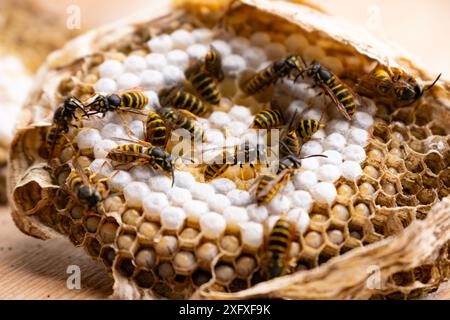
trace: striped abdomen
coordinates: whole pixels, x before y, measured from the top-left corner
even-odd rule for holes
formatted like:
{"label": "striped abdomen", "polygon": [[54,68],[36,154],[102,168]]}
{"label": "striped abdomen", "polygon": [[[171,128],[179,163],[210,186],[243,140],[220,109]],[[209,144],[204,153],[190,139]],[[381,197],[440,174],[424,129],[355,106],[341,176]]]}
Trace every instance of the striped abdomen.
{"label": "striped abdomen", "polygon": [[64,145],[66,141],[66,137],[63,133],[63,128],[62,128],[58,126],[52,126],[49,130],[46,137],[46,149],[48,154],[48,158],[51,159],[58,156],[61,152]]}
{"label": "striped abdomen", "polygon": [[230,166],[230,164],[226,163],[213,163],[207,165],[204,172],[204,177],[205,181],[208,181],[216,178],[223,174]]}
{"label": "striped abdomen", "polygon": [[342,105],[345,109],[347,113],[350,117],[355,113],[356,108],[356,104],[354,100],[354,96],[352,94],[348,89],[341,81],[337,79],[335,75],[331,75],[333,76],[324,83],[330,88],[330,89],[336,98]]}
{"label": "striped abdomen", "polygon": [[190,93],[184,91],[178,90],[175,94],[173,98],[173,104],[176,108],[181,109],[187,110],[193,114],[200,116],[204,115],[207,111],[205,103],[200,99],[194,95]]}
{"label": "striped abdomen", "polygon": [[277,110],[267,109],[258,113],[255,117],[252,126],[253,128],[262,129],[269,129],[278,127],[283,125],[284,123],[284,119],[282,114],[280,110]]}
{"label": "striped abdomen", "polygon": [[143,109],[148,103],[148,98],[142,92],[138,91],[128,91],[130,92],[126,92],[121,95],[122,102],[122,106],[126,108]]}
{"label": "striped abdomen", "polygon": [[150,111],[148,114],[146,122],[146,141],[150,143],[155,146],[164,146],[166,142],[167,138],[168,130],[163,120],[157,113]]}
{"label": "striped abdomen", "polygon": [[264,174],[261,178],[257,186],[256,193],[256,200],[258,205],[268,204],[273,198],[279,190],[285,180],[283,179],[277,183],[273,183],[278,179],[278,175],[274,174]]}
{"label": "striped abdomen", "polygon": [[274,226],[269,236],[268,249],[270,257],[269,264],[267,268],[267,275],[269,279],[279,276],[283,275],[286,271],[287,267],[286,262],[288,256],[288,252],[292,239],[292,227],[286,216],[282,215],[277,221]]}
{"label": "striped abdomen", "polygon": [[203,141],[205,135],[203,129],[194,121],[183,115],[179,114],[176,123],[178,127],[186,130],[192,134],[194,141]]}
{"label": "striped abdomen", "polygon": [[325,126],[318,121],[319,120],[311,119],[305,119],[299,121],[297,129],[297,132],[300,137],[305,140],[311,138],[311,136],[315,133],[320,129],[324,127]]}
{"label": "striped abdomen", "polygon": [[120,145],[115,147],[108,153],[107,158],[117,162],[126,164],[134,162],[142,158],[139,156],[142,155],[144,151],[144,147],[138,144],[123,144],[125,145]]}
{"label": "striped abdomen", "polygon": [[278,76],[276,70],[273,65],[272,65],[256,74],[251,78],[247,82],[244,86],[243,89],[244,92],[250,95],[254,94],[260,91],[269,86],[277,80]]}
{"label": "striped abdomen", "polygon": [[224,74],[222,68],[222,63],[220,55],[216,49],[212,48],[207,52],[205,56],[204,63],[206,71],[214,77],[219,81],[222,81],[224,78]]}
{"label": "striped abdomen", "polygon": [[288,150],[288,152],[292,154],[297,155],[300,153],[301,147],[299,136],[297,132],[297,130],[291,130],[286,133],[283,142]]}

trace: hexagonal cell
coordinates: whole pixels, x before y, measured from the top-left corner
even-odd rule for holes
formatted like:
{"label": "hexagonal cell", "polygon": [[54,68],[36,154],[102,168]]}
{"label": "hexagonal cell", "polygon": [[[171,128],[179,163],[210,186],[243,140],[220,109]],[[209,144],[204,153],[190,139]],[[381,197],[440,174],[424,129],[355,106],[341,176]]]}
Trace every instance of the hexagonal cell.
{"label": "hexagonal cell", "polygon": [[426,165],[433,173],[437,175],[445,166],[443,162],[443,160],[440,154],[436,152],[431,152],[425,156],[424,161]]}
{"label": "hexagonal cell", "polygon": [[172,265],[169,261],[164,261],[166,262],[161,262],[157,267],[157,273],[160,278],[169,282],[170,281],[174,278],[175,274],[175,271]]}
{"label": "hexagonal cell", "polygon": [[424,288],[416,288],[418,289],[414,289],[408,294],[406,299],[410,300],[414,299],[418,299],[422,297],[423,296],[425,292]]}
{"label": "hexagonal cell", "polygon": [[177,274],[186,275],[188,275],[192,273],[196,267],[197,266],[196,259],[193,253],[188,251],[179,251],[174,257],[173,263],[175,270]]}
{"label": "hexagonal cell", "polygon": [[157,261],[157,257],[155,251],[152,247],[146,246],[141,246],[137,251],[135,255],[135,262],[137,266],[149,269],[151,269],[156,265]]}
{"label": "hexagonal cell", "polygon": [[353,207],[352,214],[367,217],[371,216],[375,211],[375,209],[373,206],[372,201],[366,200],[358,199],[354,202]]}
{"label": "hexagonal cell", "polygon": [[419,140],[423,140],[427,138],[430,134],[429,130],[425,127],[420,127],[413,125],[411,126],[410,127],[410,132],[412,136]]}
{"label": "hexagonal cell", "polygon": [[404,206],[415,206],[419,203],[418,202],[415,196],[406,196],[402,194],[397,194],[399,195],[396,195],[395,199],[397,206],[401,207]]}
{"label": "hexagonal cell", "polygon": [[430,204],[432,203],[436,200],[437,196],[436,192],[434,190],[430,189],[423,189],[417,193],[416,197],[419,202],[424,205]]}
{"label": "hexagonal cell", "polygon": [[124,206],[124,200],[119,196],[112,196],[108,197],[104,200],[103,205],[105,212],[117,212],[121,211]]}
{"label": "hexagonal cell", "polygon": [[318,257],[318,261],[319,265],[325,263],[332,258],[338,255],[339,253],[339,248],[334,247],[329,245],[326,245],[321,251]]}
{"label": "hexagonal cell", "polygon": [[60,232],[64,234],[69,234],[72,223],[71,219],[66,216],[59,214],[58,213],[57,218],[58,222],[57,223],[59,227]]}
{"label": "hexagonal cell", "polygon": [[127,225],[133,226],[137,226],[140,219],[143,213],[135,209],[130,208],[126,210],[125,210],[122,215],[122,222]]}
{"label": "hexagonal cell", "polygon": [[155,248],[156,253],[160,256],[165,257],[173,257],[173,256],[176,252],[178,248],[178,241],[176,237],[174,236],[168,235],[164,235],[156,245]]}
{"label": "hexagonal cell", "polygon": [[386,295],[385,298],[391,300],[405,300],[407,296],[405,293],[398,291],[394,291],[396,292],[392,292]]}
{"label": "hexagonal cell", "polygon": [[351,220],[348,226],[349,233],[350,237],[360,240],[363,238],[364,232],[363,227],[360,225],[353,222],[353,220]]}
{"label": "hexagonal cell", "polygon": [[417,140],[416,138],[412,138],[408,144],[411,149],[418,153],[423,154],[427,153],[429,149],[429,143],[427,143],[427,140]]}
{"label": "hexagonal cell", "polygon": [[417,194],[417,193],[420,189],[422,185],[422,181],[420,175],[411,173],[406,173],[400,177],[400,182],[402,187],[402,191],[404,195],[412,195]]}
{"label": "hexagonal cell", "polygon": [[337,204],[333,206],[331,212],[331,217],[336,220],[343,222],[345,222],[349,220],[350,218],[350,213],[349,208],[341,204]]}
{"label": "hexagonal cell", "polygon": [[70,211],[70,215],[72,219],[77,220],[81,219],[83,217],[85,209],[82,206],[76,205],[72,207]]}
{"label": "hexagonal cell", "polygon": [[[422,178],[422,183],[424,187],[430,189],[434,189],[439,187],[439,178],[427,172],[421,176]],[[450,169],[448,172],[449,176],[450,174]],[[445,171],[444,169],[443,173]],[[441,174],[442,176],[442,171]]]}
{"label": "hexagonal cell", "polygon": [[384,174],[380,182],[381,187],[384,193],[391,196],[396,194],[400,191],[397,188],[398,181],[397,177],[396,177],[389,173],[385,173],[387,174]]}
{"label": "hexagonal cell", "polygon": [[372,197],[379,188],[378,182],[374,181],[363,181],[366,179],[360,179],[359,183],[358,181],[358,186],[360,194],[364,196],[371,197]]}
{"label": "hexagonal cell", "polygon": [[88,232],[91,233],[96,233],[98,229],[98,227],[101,221],[101,216],[99,215],[91,215],[85,218],[85,225]]}
{"label": "hexagonal cell", "polygon": [[197,246],[201,238],[200,232],[196,229],[188,227],[187,227],[180,233],[179,238],[180,243],[180,247],[193,248]]}
{"label": "hexagonal cell", "polygon": [[38,217],[39,221],[48,226],[53,228],[57,226],[58,220],[58,213],[55,207],[54,206],[50,206],[47,210],[41,210],[39,213]]}
{"label": "hexagonal cell", "polygon": [[450,188],[440,188],[438,191],[438,198],[441,200],[446,197],[450,195]]}
{"label": "hexagonal cell", "polygon": [[204,270],[198,269],[192,274],[192,280],[194,285],[199,287],[200,286],[210,281],[212,277],[211,273]]}
{"label": "hexagonal cell", "polygon": [[92,237],[88,236],[89,237],[86,237],[85,245],[84,245],[87,251],[92,257],[97,258],[100,254],[101,249],[101,245],[98,240]]}
{"label": "hexagonal cell", "polygon": [[296,268],[297,270],[301,269],[302,270],[308,270],[312,269],[316,267],[316,261],[310,257],[302,257],[298,259],[296,263],[297,267]]}
{"label": "hexagonal cell", "polygon": [[417,206],[416,209],[416,219],[422,220],[426,218],[431,208],[432,207],[428,205],[426,206]]}
{"label": "hexagonal cell", "polygon": [[126,250],[131,252],[133,244],[134,244],[136,238],[136,234],[135,234],[131,232],[121,232],[121,234],[117,237],[116,242],[118,248],[122,250]]}
{"label": "hexagonal cell", "polygon": [[232,265],[225,263],[220,263],[215,267],[214,271],[217,283],[227,286],[235,277],[236,273]]}
{"label": "hexagonal cell", "polygon": [[257,262],[255,257],[250,255],[243,255],[238,258],[237,258],[235,263],[237,276],[243,279],[248,279],[251,274],[256,270],[257,266]]}
{"label": "hexagonal cell", "polygon": [[153,243],[155,235],[157,234],[160,229],[160,227],[159,223],[153,222],[143,221],[145,222],[142,222],[138,229],[138,236],[141,242],[148,243]]}
{"label": "hexagonal cell", "polygon": [[344,254],[349,251],[353,250],[354,248],[361,247],[362,245],[361,241],[359,240],[355,237],[350,237],[348,238],[347,238],[345,243],[341,246],[340,251],[340,255]]}
{"label": "hexagonal cell", "polygon": [[435,267],[432,265],[423,265],[413,269],[413,271],[414,279],[424,284],[428,284],[432,278],[433,270]]}
{"label": "hexagonal cell", "polygon": [[56,192],[56,196],[54,201],[55,207],[58,210],[62,210],[67,209],[70,201],[70,196],[68,192],[67,192],[61,188]]}
{"label": "hexagonal cell", "polygon": [[111,243],[115,240],[118,227],[119,227],[118,223],[112,218],[107,218],[102,221],[102,222],[99,228],[99,234],[100,238],[103,243]]}
{"label": "hexagonal cell", "polygon": [[309,231],[304,237],[304,242],[305,246],[307,246],[311,248],[317,249],[323,244],[324,240],[321,234],[315,231]]}
{"label": "hexagonal cell", "polygon": [[450,133],[448,133],[446,128],[441,126],[441,125],[434,123],[428,127],[433,135],[444,136],[448,135]]}
{"label": "hexagonal cell", "polygon": [[114,248],[113,248],[109,246],[105,246],[101,249],[100,256],[104,264],[109,268],[111,268],[113,264],[114,260],[116,256],[116,252],[115,252]]}
{"label": "hexagonal cell", "polygon": [[422,104],[416,109],[415,116],[415,124],[418,126],[424,126],[433,120],[433,106],[426,104]]}
{"label": "hexagonal cell", "polygon": [[450,187],[450,168],[445,168],[447,169],[442,170],[440,174],[439,173],[439,178],[443,183],[446,187]]}
{"label": "hexagonal cell", "polygon": [[374,138],[383,143],[387,143],[391,138],[391,135],[390,130],[387,124],[380,121],[376,121],[372,127],[372,134]]}
{"label": "hexagonal cell", "polygon": [[412,284],[414,280],[413,273],[411,272],[398,272],[394,274],[393,273],[392,278],[393,282],[398,286],[407,286]]}
{"label": "hexagonal cell", "polygon": [[128,256],[124,256],[119,253],[119,255],[116,260],[115,265],[115,269],[118,271],[124,276],[128,278],[132,276],[134,272],[135,268],[135,266],[133,263],[132,258]]}
{"label": "hexagonal cell", "polygon": [[367,153],[367,157],[369,161],[371,160],[377,162],[381,162],[384,158],[386,153],[379,148],[373,145],[370,145],[366,147]]}
{"label": "hexagonal cell", "polygon": [[392,122],[397,121],[403,123],[407,125],[412,124],[414,119],[414,110],[410,107],[406,107],[404,108],[400,108],[396,109],[392,115]]}
{"label": "hexagonal cell", "polygon": [[340,198],[344,198],[344,200],[349,201],[351,198],[355,193],[354,186],[353,188],[352,183],[343,182],[339,182],[337,185],[337,193],[339,197]]}
{"label": "hexagonal cell", "polygon": [[237,292],[245,289],[248,287],[247,282],[248,281],[241,279],[237,278],[233,280],[229,286],[229,290],[232,292]]}
{"label": "hexagonal cell", "polygon": [[231,256],[235,256],[239,254],[241,246],[241,242],[239,238],[237,236],[231,235],[223,235],[219,241],[220,248],[226,255]]}
{"label": "hexagonal cell", "polygon": [[152,290],[152,291],[157,297],[171,299],[175,299],[174,294],[175,294],[173,290],[170,285],[166,282],[160,281],[158,281],[153,285]]}
{"label": "hexagonal cell", "polygon": [[80,246],[83,243],[86,232],[86,231],[83,225],[79,224],[75,224],[71,226],[69,233],[69,238],[72,243],[76,246]]}
{"label": "hexagonal cell", "polygon": [[398,123],[397,123],[392,127],[391,132],[392,130],[391,137],[392,139],[400,142],[407,141],[408,141],[410,137],[409,130],[407,129],[402,125]]}
{"label": "hexagonal cell", "polygon": [[218,255],[219,251],[218,247],[213,243],[209,242],[206,242],[197,247],[195,253],[199,263],[200,264],[206,268],[209,268],[214,258]]}
{"label": "hexagonal cell", "polygon": [[140,287],[143,288],[147,289],[151,288],[154,284],[156,280],[156,278],[152,271],[144,270],[138,270],[134,276],[133,278],[135,283]]}
{"label": "hexagonal cell", "polygon": [[424,166],[422,162],[422,160],[419,156],[412,154],[410,154],[405,158],[404,163],[406,167],[407,170],[413,173],[419,173],[423,171],[424,170]]}
{"label": "hexagonal cell", "polygon": [[387,195],[383,192],[379,192],[376,197],[375,200],[375,204],[382,207],[389,207],[387,208],[395,207],[396,205],[395,199],[393,196],[389,196]]}
{"label": "hexagonal cell", "polygon": [[368,165],[370,164],[363,166],[363,172],[368,176],[374,179],[378,179],[380,175],[380,171],[378,167],[374,165]]}

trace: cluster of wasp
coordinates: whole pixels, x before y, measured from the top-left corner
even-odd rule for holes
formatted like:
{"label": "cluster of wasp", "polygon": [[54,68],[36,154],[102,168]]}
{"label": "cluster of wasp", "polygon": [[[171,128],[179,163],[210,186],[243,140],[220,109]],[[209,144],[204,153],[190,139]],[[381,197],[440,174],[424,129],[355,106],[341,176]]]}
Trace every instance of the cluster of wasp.
{"label": "cluster of wasp", "polygon": [[[185,129],[196,143],[205,141],[205,133],[196,120],[209,112],[209,106],[220,105],[222,98],[218,85],[224,78],[219,51],[211,47],[204,58],[191,65],[185,73],[189,88],[178,86],[162,90],[159,94],[160,107],[153,111],[143,112],[144,107],[148,104],[148,98],[139,90],[96,96],[88,103],[82,102],[75,97],[67,98],[54,114],[53,123],[47,135],[46,145],[49,159],[57,157],[61,150],[73,120],[77,120],[79,111],[82,117],[88,117],[99,114],[104,115],[108,112],[128,112],[146,115],[144,141],[130,139],[130,143],[117,146],[108,152],[107,158],[118,164],[148,165],[152,168],[168,175],[174,179],[175,160],[167,146],[169,136],[172,129]],[[270,108],[262,110],[254,118],[251,128],[258,129],[281,129],[281,140],[282,151],[276,170],[256,176],[254,185],[256,204],[261,205],[268,204],[296,171],[302,167],[300,153],[302,144],[325,125],[320,119],[301,119],[295,114],[288,122],[282,111],[273,104]],[[244,82],[241,88],[244,95],[255,95],[287,77],[296,80],[300,77],[307,77],[313,81],[314,85],[322,89],[321,94],[329,97],[332,103],[347,120],[351,120],[361,101],[359,97],[351,88],[332,72],[318,62],[306,63],[300,55],[292,54],[273,63]],[[407,105],[417,100],[437,82],[438,78],[428,86],[422,86],[415,79],[399,69],[378,65],[373,71],[359,79],[355,90],[367,96],[383,98],[401,106]],[[78,201],[90,208],[95,208],[108,195],[108,184],[105,178],[97,178],[96,174],[87,169],[83,169],[76,159],[72,163],[72,170],[66,182],[67,187]],[[265,270],[267,279],[288,273],[291,268],[287,262],[288,250],[293,237],[294,228],[285,215],[280,216],[270,234],[267,247],[268,259]],[[232,152],[223,151],[210,163],[203,166],[204,181],[209,181],[222,175],[231,166],[249,164],[267,162],[265,145],[246,143],[233,147]]]}

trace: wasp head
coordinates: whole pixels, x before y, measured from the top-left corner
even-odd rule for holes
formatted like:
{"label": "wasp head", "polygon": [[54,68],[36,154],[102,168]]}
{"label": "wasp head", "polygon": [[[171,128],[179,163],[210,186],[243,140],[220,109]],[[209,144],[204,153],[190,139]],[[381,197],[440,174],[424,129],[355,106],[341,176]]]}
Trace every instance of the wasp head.
{"label": "wasp head", "polygon": [[79,200],[90,208],[94,208],[102,199],[102,198],[99,192],[87,186],[82,186],[78,191],[77,195]]}

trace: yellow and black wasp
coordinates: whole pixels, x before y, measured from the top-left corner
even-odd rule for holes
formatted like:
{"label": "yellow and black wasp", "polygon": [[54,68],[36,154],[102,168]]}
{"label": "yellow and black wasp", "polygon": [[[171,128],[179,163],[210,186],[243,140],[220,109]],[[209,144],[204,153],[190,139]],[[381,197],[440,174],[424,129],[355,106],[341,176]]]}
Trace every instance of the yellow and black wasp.
{"label": "yellow and black wasp", "polygon": [[[228,168],[235,165],[239,165],[241,170],[241,179],[243,175],[242,170],[243,166],[247,164],[255,171],[255,164],[263,164],[268,165],[267,146],[263,144],[253,144],[247,141],[243,143],[235,146],[223,148],[222,152],[215,157],[211,163],[206,165],[204,171],[204,177],[205,181],[209,181],[218,177],[224,173]],[[233,150],[230,152],[230,147]]]}
{"label": "yellow and black wasp", "polygon": [[204,60],[204,64],[206,71],[218,81],[220,82],[225,78],[224,73],[222,69],[222,59],[220,53],[211,45],[209,50],[205,56]]}
{"label": "yellow and black wasp", "polygon": [[164,120],[157,112],[149,111],[147,117],[145,124],[146,131],[145,132],[145,140],[155,146],[162,147],[166,145],[168,137],[170,130],[166,125]]}
{"label": "yellow and black wasp", "polygon": [[82,205],[84,205],[91,209],[96,208],[98,204],[106,198],[109,193],[108,178],[104,177],[98,178],[96,173],[94,173],[88,168],[83,169],[76,158],[72,160],[72,169],[66,181],[66,187]]}
{"label": "yellow and black wasp", "polygon": [[[199,61],[191,67],[186,70],[185,75],[192,85],[192,86],[204,100],[213,105],[218,105],[221,100],[221,94],[218,86],[218,82],[214,76],[208,72],[206,66],[203,62]],[[182,99],[184,94],[185,96],[183,101],[177,103],[187,105],[182,109],[187,109],[192,112],[187,106],[189,106],[189,102],[185,100],[190,100],[193,106],[195,102],[194,96],[186,92],[180,90],[176,93],[179,95],[178,100]],[[206,112],[206,106],[204,106],[205,110],[200,115],[204,115]],[[192,106],[191,109],[195,109]],[[192,113],[196,114],[195,112]]]}
{"label": "yellow and black wasp", "polygon": [[164,108],[168,108],[172,107],[178,109],[186,110],[193,114],[197,116],[204,116],[208,110],[206,104],[199,98],[195,95],[186,91],[178,86],[167,89],[162,90],[159,95],[160,105]]}
{"label": "yellow and black wasp", "polygon": [[319,62],[314,62],[309,66],[303,61],[305,67],[297,77],[301,76],[305,73],[315,81],[316,85],[320,86],[323,90],[322,94],[327,94],[340,112],[347,120],[351,120],[354,113],[355,113],[357,105],[359,104],[359,100],[356,95],[345,83],[329,70],[324,67]]}
{"label": "yellow and black wasp", "polygon": [[201,126],[195,121],[196,116],[185,110],[170,108],[160,108],[157,112],[160,117],[166,122],[167,126],[175,130],[179,129],[183,129],[190,133],[193,141],[198,142],[205,141],[206,137],[205,133]]}
{"label": "yellow and black wasp", "polygon": [[243,91],[247,94],[252,95],[257,93],[275,83],[280,79],[291,74],[292,72],[297,71],[299,74],[303,70],[300,56],[293,54],[285,58],[274,62],[266,68],[256,74],[247,81],[243,86]]}
{"label": "yellow and black wasp", "polygon": [[267,279],[270,279],[290,273],[292,266],[292,262],[289,258],[289,253],[290,247],[295,235],[295,229],[293,224],[288,219],[287,214],[282,214],[275,224],[268,238],[266,255],[264,259],[263,270]]}
{"label": "yellow and black wasp", "polygon": [[271,109],[266,109],[262,111],[255,115],[251,128],[260,129],[266,129],[266,130],[283,126],[285,122],[282,112],[279,108],[275,108]]}
{"label": "yellow and black wasp", "polygon": [[133,91],[129,91],[118,94],[115,93],[106,95],[97,95],[92,102],[85,105],[85,106],[89,111],[88,115],[102,114],[103,116],[109,111],[115,111],[119,110],[134,113],[143,114],[136,111],[144,108],[148,104],[149,100],[147,96],[140,91],[135,90]]}
{"label": "yellow and black wasp", "polygon": [[[136,140],[136,143],[132,143],[116,146],[108,152],[107,157],[108,158],[122,165],[148,165],[152,168],[160,172],[167,174],[171,177],[173,186],[174,180],[174,175],[175,161],[171,154],[159,147],[156,147],[144,141]],[[121,140],[128,141],[135,141],[133,140],[118,138]]]}
{"label": "yellow and black wasp", "polygon": [[400,106],[406,106],[415,102],[427,91],[431,89],[437,82],[442,74],[439,74],[435,80],[431,84],[424,86],[418,82],[416,78],[399,68],[378,64],[370,73],[360,78],[356,87],[359,92],[373,98],[377,98]]}
{"label": "yellow and black wasp", "polygon": [[48,159],[52,159],[58,156],[61,152],[65,144],[68,140],[66,136],[63,128],[58,126],[50,126],[46,136],[45,145],[46,155]]}

